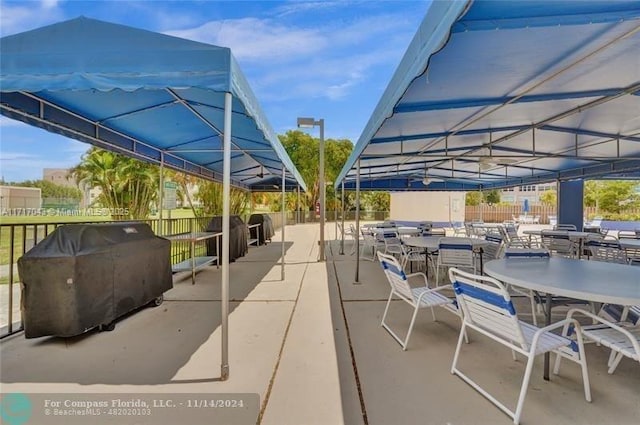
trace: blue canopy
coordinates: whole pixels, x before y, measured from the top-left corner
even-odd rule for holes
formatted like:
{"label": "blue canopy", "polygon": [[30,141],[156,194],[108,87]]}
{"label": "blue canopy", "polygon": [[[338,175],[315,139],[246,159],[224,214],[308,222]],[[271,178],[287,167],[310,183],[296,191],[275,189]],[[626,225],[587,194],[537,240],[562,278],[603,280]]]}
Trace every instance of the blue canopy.
{"label": "blue canopy", "polygon": [[608,175],[637,175],[640,164],[640,1],[476,1],[434,1],[335,183],[337,188],[343,180],[347,189],[355,186],[357,160],[360,160],[361,186],[362,190],[463,190],[486,189]]}
{"label": "blue canopy", "polygon": [[231,155],[231,179],[234,186],[251,190],[280,190],[283,165],[286,169],[286,189],[306,188],[303,180],[270,126],[242,72],[229,49],[182,39],[148,31],[82,17],[0,39],[0,88],[1,114],[59,134],[154,163],[163,162],[167,167],[207,179],[221,181],[223,170],[224,93],[232,94]]}

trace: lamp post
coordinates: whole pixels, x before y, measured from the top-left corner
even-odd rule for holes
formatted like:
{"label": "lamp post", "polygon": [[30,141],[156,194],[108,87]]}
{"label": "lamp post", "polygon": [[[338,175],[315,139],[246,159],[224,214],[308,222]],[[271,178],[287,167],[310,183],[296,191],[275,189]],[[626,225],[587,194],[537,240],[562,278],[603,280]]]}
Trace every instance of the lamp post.
{"label": "lamp post", "polygon": [[318,125],[320,134],[319,153],[319,189],[320,219],[320,236],[319,257],[319,261],[325,261],[325,240],[324,236],[325,224],[325,191],[324,158],[324,119],[315,120],[315,118],[301,117],[297,118],[297,128],[312,128]]}

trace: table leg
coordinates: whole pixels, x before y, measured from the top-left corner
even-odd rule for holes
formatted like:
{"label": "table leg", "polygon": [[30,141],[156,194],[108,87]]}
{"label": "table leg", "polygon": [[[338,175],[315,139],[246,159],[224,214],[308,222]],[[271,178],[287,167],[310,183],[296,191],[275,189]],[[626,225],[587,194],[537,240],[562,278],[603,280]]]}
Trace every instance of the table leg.
{"label": "table leg", "polygon": [[[549,292],[546,295],[545,324],[545,326],[551,325],[551,312],[552,296]],[[549,381],[549,375],[550,353],[548,352],[544,354],[544,380]]]}

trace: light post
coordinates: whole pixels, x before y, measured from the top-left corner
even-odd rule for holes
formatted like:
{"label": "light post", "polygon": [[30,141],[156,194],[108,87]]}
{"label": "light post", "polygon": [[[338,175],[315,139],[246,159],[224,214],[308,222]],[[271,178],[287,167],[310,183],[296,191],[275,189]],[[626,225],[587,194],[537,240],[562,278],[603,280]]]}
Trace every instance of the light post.
{"label": "light post", "polygon": [[324,158],[324,119],[315,120],[315,118],[301,117],[297,118],[297,128],[312,128],[318,125],[320,133],[319,154],[319,185],[320,227],[319,261],[325,261],[325,240],[324,236],[325,224],[325,193]]}

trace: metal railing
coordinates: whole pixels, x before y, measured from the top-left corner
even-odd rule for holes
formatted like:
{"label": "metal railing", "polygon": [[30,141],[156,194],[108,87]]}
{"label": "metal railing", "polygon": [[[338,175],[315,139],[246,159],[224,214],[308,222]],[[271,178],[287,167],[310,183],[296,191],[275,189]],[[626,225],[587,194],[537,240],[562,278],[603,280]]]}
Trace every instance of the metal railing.
{"label": "metal railing", "polygon": [[[113,221],[96,220],[92,221],[67,221],[26,224],[0,224],[0,339],[23,329],[21,324],[16,325],[15,319],[20,319],[19,304],[17,300],[20,296],[19,277],[17,267],[17,262],[19,258],[58,227],[69,224],[91,224],[113,222]],[[160,226],[160,219],[135,220],[141,222],[149,224],[156,235],[165,236],[175,234],[204,231],[213,217],[199,217],[195,218],[164,218]],[[177,264],[191,257],[190,245],[189,241],[174,241],[171,247],[171,264]],[[274,229],[280,229],[282,220],[280,212],[269,213],[272,219]],[[200,256],[206,255],[207,248],[205,244],[197,244],[195,255]],[[289,211],[286,218],[288,224],[295,224],[295,213]],[[241,216],[244,222],[248,223],[249,213]]]}

